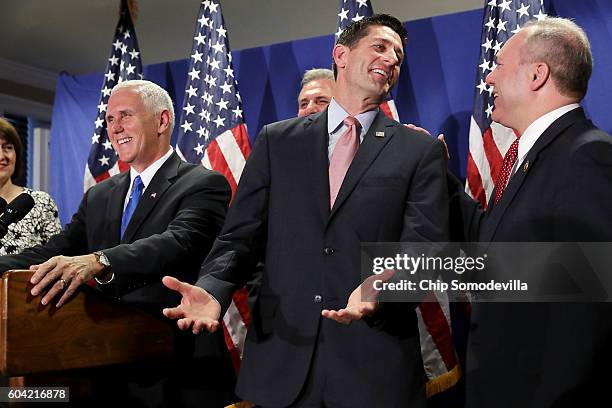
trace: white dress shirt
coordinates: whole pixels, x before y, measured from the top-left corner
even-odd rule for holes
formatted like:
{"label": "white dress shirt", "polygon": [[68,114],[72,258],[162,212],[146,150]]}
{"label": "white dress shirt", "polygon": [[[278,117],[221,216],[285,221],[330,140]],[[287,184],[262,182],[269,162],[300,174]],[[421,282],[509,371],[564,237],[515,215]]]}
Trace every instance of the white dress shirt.
{"label": "white dress shirt", "polygon": [[520,137],[518,148],[518,154],[517,159],[511,171],[511,176],[515,174],[522,164],[525,158],[533,146],[539,138],[550,126],[555,121],[566,113],[579,107],[578,103],[572,103],[553,110],[540,117],[530,124]]}

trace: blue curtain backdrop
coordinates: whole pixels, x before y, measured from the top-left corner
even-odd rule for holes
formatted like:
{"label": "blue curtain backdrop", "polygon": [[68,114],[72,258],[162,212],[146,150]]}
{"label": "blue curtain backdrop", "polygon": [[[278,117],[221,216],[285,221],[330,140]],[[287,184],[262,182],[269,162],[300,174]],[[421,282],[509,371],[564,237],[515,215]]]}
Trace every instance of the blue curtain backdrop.
{"label": "blue curtain backdrop", "polygon": [[[451,155],[450,168],[457,175],[465,179],[469,124],[475,87],[475,79],[482,24],[483,9],[406,22],[409,35],[406,58],[399,83],[393,93],[402,122],[419,124],[436,134],[441,132],[446,135]],[[303,70],[315,67],[330,67],[333,35],[319,37],[233,52],[234,63],[249,133],[252,141],[264,124],[292,117],[296,114],[296,99]],[[83,174],[93,134],[93,126],[103,74],[73,76],[65,73],[59,76],[53,115],[50,147],[51,161],[51,193],[57,202],[62,223],[66,223],[77,209],[83,193]],[[608,79],[612,71],[612,4],[607,0],[554,0],[547,4],[550,14],[572,18],[585,29],[591,41],[595,62],[595,66],[588,93],[583,105],[594,122],[608,132],[612,132],[612,117],[608,100],[612,90],[612,83]],[[179,110],[182,104],[187,75],[187,59],[145,66],[144,77],[168,89]],[[177,125],[173,137],[175,142]]]}

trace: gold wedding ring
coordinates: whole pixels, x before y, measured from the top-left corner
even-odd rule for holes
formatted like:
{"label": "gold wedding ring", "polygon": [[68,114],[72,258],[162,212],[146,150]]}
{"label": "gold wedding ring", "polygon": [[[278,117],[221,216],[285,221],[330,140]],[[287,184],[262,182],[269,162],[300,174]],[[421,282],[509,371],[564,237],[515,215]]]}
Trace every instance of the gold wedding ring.
{"label": "gold wedding ring", "polygon": [[59,279],[59,283],[60,281],[62,285],[62,289],[61,287],[62,290],[66,288],[67,284],[66,280],[63,279]]}

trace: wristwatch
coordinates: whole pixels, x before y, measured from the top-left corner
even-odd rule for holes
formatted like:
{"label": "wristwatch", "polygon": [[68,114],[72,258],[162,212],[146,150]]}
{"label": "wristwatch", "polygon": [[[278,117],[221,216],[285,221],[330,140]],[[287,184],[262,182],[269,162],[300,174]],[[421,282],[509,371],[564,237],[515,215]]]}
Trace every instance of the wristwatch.
{"label": "wristwatch", "polygon": [[[103,266],[103,275],[107,275],[111,268],[110,262],[104,252],[100,251],[93,252],[97,262]],[[107,284],[111,282],[114,278],[114,273],[112,273],[110,277],[106,280],[102,280],[97,277],[94,278],[98,284]]]}

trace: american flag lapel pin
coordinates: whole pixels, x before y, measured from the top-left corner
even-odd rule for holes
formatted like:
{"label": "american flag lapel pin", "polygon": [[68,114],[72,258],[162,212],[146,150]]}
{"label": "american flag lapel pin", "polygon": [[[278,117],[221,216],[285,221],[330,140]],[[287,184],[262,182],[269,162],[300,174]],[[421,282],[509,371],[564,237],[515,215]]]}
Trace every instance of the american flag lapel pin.
{"label": "american flag lapel pin", "polygon": [[385,136],[385,135],[384,131],[376,131],[375,136],[379,138],[384,138]]}

